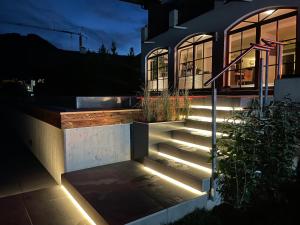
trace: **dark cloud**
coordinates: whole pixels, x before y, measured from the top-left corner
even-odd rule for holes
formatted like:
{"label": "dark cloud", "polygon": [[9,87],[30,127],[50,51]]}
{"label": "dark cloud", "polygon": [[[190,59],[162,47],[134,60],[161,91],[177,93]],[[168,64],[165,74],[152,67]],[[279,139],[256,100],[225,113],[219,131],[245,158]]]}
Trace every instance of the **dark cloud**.
{"label": "dark cloud", "polygon": [[[146,12],[138,6],[115,0],[42,0],[38,1],[34,0],[1,0],[0,5],[0,21],[15,22],[29,24],[51,28],[62,29],[78,32],[82,32],[86,35],[85,46],[92,50],[97,50],[102,43],[109,46],[112,40],[117,42],[120,53],[126,54],[131,46],[135,47],[136,51],[140,51],[140,29],[146,22]],[[78,50],[78,37],[35,29],[6,25],[2,23],[0,29],[0,33],[13,32],[18,32],[23,34],[30,33],[35,33],[50,41],[58,47],[67,49]]]}

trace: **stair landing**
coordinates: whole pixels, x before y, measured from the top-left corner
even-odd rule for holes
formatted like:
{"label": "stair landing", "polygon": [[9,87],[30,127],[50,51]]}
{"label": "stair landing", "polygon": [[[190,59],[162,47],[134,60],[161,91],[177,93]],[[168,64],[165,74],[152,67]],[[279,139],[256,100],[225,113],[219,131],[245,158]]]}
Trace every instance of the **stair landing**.
{"label": "stair landing", "polygon": [[97,224],[121,225],[122,224],[139,225],[146,224],[150,225],[159,224],[163,224],[175,221],[193,210],[197,207],[205,207],[207,200],[207,194],[196,194],[181,188],[148,172],[141,164],[133,161],[124,162],[67,173],[62,176],[62,184],[66,187],[95,222]]}

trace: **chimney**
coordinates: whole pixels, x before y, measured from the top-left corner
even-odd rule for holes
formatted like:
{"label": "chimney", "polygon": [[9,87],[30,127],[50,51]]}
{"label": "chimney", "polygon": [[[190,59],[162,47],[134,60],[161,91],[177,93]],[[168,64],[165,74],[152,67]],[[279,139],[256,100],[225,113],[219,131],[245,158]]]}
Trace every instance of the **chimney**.
{"label": "chimney", "polygon": [[178,10],[176,9],[174,9],[170,11],[169,14],[169,27],[176,27],[178,24]]}

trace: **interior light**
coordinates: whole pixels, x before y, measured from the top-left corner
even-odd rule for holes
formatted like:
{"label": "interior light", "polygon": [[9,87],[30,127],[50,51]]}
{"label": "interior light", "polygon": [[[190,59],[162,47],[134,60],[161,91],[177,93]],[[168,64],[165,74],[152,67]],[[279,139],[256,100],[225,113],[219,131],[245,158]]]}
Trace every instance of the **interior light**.
{"label": "interior light", "polygon": [[165,158],[173,160],[176,162],[181,163],[194,168],[200,170],[209,174],[213,173],[211,169],[194,163],[184,160],[181,159],[167,154],[161,152],[157,152],[157,154]]}
{"label": "interior light", "polygon": [[62,185],[61,186],[61,187],[64,192],[68,197],[73,204],[81,213],[88,222],[92,225],[97,225],[93,220],[80,205],[67,189]]}
{"label": "interior light", "polygon": [[198,195],[201,195],[206,194],[202,192],[181,182],[178,181],[170,177],[156,171],[148,167],[144,167],[145,170],[150,173],[161,178],[162,179],[168,181],[168,182],[173,184],[186,190]]}
{"label": "interior light", "polygon": [[269,15],[273,14],[275,11],[276,10],[268,10],[264,12],[268,15]]}

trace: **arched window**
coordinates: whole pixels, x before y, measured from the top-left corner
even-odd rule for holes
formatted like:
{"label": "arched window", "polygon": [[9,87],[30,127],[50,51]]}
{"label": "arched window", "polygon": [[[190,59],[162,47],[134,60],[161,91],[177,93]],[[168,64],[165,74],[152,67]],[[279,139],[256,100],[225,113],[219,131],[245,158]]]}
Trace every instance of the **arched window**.
{"label": "arched window", "polygon": [[[296,37],[297,9],[288,9],[280,8],[278,9],[270,9],[256,14],[245,19],[234,26],[228,33],[228,57],[227,64],[241,54],[245,49],[249,48],[251,43],[261,43],[262,38],[276,41],[280,41],[285,43],[282,54],[283,54],[283,61],[281,75],[291,74],[295,74],[296,48]],[[266,53],[258,53],[253,50],[237,64],[233,67],[231,69],[228,76],[228,84],[232,87],[257,87],[259,81],[257,76],[259,69],[259,60],[261,56],[265,61]],[[269,78],[268,82],[270,86],[274,85],[274,81],[277,73],[278,62],[277,55],[278,55],[277,50],[270,51],[269,66]]]}
{"label": "arched window", "polygon": [[178,85],[179,89],[198,89],[205,88],[203,84],[211,78],[212,70],[212,36],[208,35],[196,35],[184,41],[177,49],[178,61]]}
{"label": "arched window", "polygon": [[161,91],[168,88],[168,50],[166,49],[157,49],[150,54],[147,59],[147,82],[148,90],[153,91]]}

